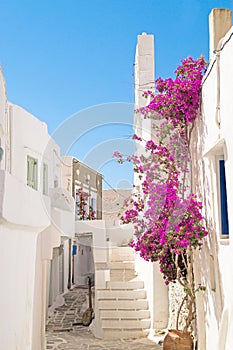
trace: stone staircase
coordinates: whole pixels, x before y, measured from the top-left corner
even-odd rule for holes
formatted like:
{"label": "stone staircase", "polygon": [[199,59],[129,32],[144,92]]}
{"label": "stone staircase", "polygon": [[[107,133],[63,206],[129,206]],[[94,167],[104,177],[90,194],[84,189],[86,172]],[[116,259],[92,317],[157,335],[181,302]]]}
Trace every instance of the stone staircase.
{"label": "stone staircase", "polygon": [[103,336],[104,339],[135,338],[142,337],[147,335],[150,327],[150,314],[143,281],[139,280],[135,273],[134,264],[134,252],[132,248],[128,247],[118,247],[112,249],[110,253],[110,261],[109,265],[110,271],[110,281],[106,282],[106,288],[96,290],[99,313]]}

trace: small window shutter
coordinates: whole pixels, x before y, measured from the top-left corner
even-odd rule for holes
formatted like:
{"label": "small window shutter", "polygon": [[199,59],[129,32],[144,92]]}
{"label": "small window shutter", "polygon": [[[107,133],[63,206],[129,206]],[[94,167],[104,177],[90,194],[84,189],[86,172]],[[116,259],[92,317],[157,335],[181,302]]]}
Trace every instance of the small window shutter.
{"label": "small window shutter", "polygon": [[96,208],[96,202],[95,198],[92,197],[91,200],[91,204],[92,210],[94,210],[95,212]]}
{"label": "small window shutter", "polygon": [[44,163],[43,166],[43,194],[46,195],[48,194],[48,165]]}
{"label": "small window shutter", "polygon": [[229,234],[228,212],[227,201],[226,179],[225,172],[225,161],[223,160],[219,160],[220,181],[220,196],[221,216],[221,224],[222,234],[224,234],[222,235]]}
{"label": "small window shutter", "polygon": [[37,189],[37,170],[38,172],[37,160],[29,156],[27,158],[27,185],[35,189]]}

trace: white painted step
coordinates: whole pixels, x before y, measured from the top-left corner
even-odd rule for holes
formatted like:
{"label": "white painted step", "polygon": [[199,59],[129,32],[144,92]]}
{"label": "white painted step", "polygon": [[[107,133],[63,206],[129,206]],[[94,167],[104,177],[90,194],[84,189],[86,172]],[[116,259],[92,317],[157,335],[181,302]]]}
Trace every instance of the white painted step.
{"label": "white painted step", "polygon": [[123,270],[117,269],[115,270],[110,270],[110,281],[129,281],[135,278],[137,275],[135,271],[136,270]]}
{"label": "white painted step", "polygon": [[[135,329],[127,330],[121,329],[123,330],[111,329],[104,329],[103,332],[103,338],[106,339],[135,339],[145,337],[149,334],[149,330],[141,330]],[[143,350],[143,346],[142,344],[142,348]]]}
{"label": "white painted step", "polygon": [[126,290],[143,289],[144,287],[144,282],[136,279],[137,280],[125,281],[108,281],[106,285],[106,288],[112,290]]}
{"label": "white painted step", "polygon": [[136,310],[138,311],[132,310],[100,310],[100,316],[102,320],[105,319],[118,319],[116,320],[125,319],[145,319],[150,317],[150,311],[148,310]]}
{"label": "white painted step", "polygon": [[97,297],[99,300],[104,299],[119,299],[117,300],[124,299],[131,299],[129,300],[136,299],[145,299],[146,297],[146,291],[141,289],[137,290],[98,290],[97,293]]}
{"label": "white painted step", "polygon": [[104,339],[126,339],[144,337],[148,335],[151,321],[150,320],[150,312],[148,309],[148,302],[146,298],[146,293],[143,281],[139,280],[135,271],[134,258],[135,260],[135,253],[133,249],[129,247],[117,247],[110,250],[110,261],[109,265],[110,275],[110,281],[107,281],[105,288],[96,290],[96,295],[98,302],[99,315]]}
{"label": "white painted step", "polygon": [[135,257],[135,252],[133,248],[127,247],[115,247],[117,248],[112,248],[110,254],[110,261],[134,261]]}
{"label": "white painted step", "polygon": [[147,300],[142,300],[138,299],[140,300],[101,300],[98,302],[99,308],[99,309],[112,310],[144,310],[148,309],[148,304]]}
{"label": "white painted step", "polygon": [[107,328],[122,329],[126,330],[129,329],[146,329],[150,327],[150,320],[148,319],[136,320],[130,319],[132,320],[121,320],[119,323],[119,320],[113,320],[109,319],[107,320],[102,320],[102,328],[107,329]]}
{"label": "white painted step", "polygon": [[116,261],[114,262],[110,262],[109,264],[109,268],[112,269],[116,269],[123,270],[121,269],[127,270],[125,269],[129,270],[133,270],[135,269],[135,265],[134,262],[128,261]]}

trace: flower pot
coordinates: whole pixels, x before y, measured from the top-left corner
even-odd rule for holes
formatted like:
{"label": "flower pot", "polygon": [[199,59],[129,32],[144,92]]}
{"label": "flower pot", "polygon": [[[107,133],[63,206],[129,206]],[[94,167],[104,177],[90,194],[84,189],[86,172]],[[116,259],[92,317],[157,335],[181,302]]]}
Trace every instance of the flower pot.
{"label": "flower pot", "polygon": [[164,340],[163,346],[163,350],[193,350],[193,340],[189,332],[184,332],[177,330],[169,330]]}

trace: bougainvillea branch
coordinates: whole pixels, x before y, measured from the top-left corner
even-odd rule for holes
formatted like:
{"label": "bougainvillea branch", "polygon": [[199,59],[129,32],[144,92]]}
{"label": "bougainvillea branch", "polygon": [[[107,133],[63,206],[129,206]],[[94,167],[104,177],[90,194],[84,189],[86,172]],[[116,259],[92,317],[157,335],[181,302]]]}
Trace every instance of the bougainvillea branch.
{"label": "bougainvillea branch", "polygon": [[194,249],[201,247],[202,239],[208,234],[203,224],[202,204],[191,190],[189,174],[191,162],[189,148],[192,125],[199,115],[200,109],[201,84],[206,65],[203,56],[196,60],[189,57],[182,62],[175,72],[175,79],[168,78],[164,80],[160,78],[156,80],[156,95],[150,91],[143,93],[146,97],[150,94],[151,102],[147,106],[137,110],[143,117],[152,119],[154,134],[152,140],[145,141],[138,135],[134,134],[133,139],[144,145],[144,154],[125,157],[116,151],[114,155],[121,164],[125,160],[133,163],[135,173],[137,173],[137,187],[139,191],[127,202],[125,211],[121,218],[123,223],[133,223],[135,234],[131,245],[145,260],[154,262],[158,261],[166,284],[177,281],[183,286],[191,306],[187,318],[187,325],[190,325],[193,313],[192,307],[194,299],[194,287],[190,255]]}

